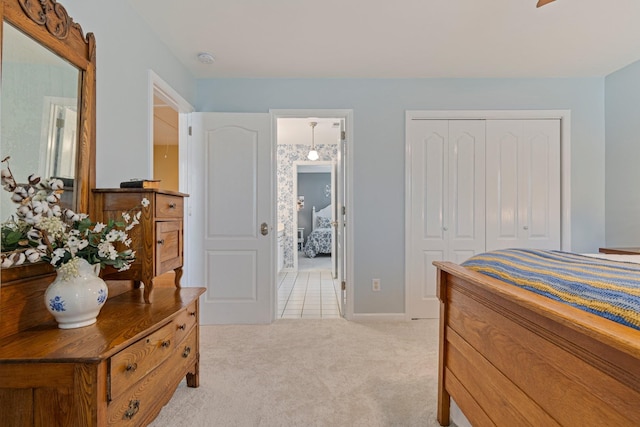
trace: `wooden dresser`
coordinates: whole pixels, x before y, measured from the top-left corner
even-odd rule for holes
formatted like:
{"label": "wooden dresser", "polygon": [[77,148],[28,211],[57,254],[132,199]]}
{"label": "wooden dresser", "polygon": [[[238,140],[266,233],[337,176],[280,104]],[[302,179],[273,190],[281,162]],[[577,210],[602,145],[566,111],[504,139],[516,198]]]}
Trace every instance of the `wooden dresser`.
{"label": "wooden dresser", "polygon": [[620,248],[599,248],[599,252],[602,253],[609,254],[632,255],[639,255],[640,253],[640,247],[622,247]]}
{"label": "wooden dresser", "polygon": [[0,349],[0,425],[15,426],[139,426],[149,424],[170,399],[184,376],[189,387],[198,387],[199,363],[199,314],[198,297],[204,292],[204,288],[157,288],[150,297],[150,304],[145,302],[142,288],[122,292],[108,300],[94,325],[76,329],[61,330],[53,320],[3,338]]}
{"label": "wooden dresser", "polygon": [[129,233],[132,240],[131,248],[136,251],[136,260],[128,271],[118,272],[113,269],[105,269],[102,275],[104,279],[120,280],[125,279],[144,283],[145,292],[144,296],[147,303],[153,287],[153,278],[169,271],[175,271],[175,286],[179,287],[182,274],[183,260],[183,233],[184,197],[189,197],[186,194],[167,190],[149,189],[94,189],[94,221],[106,223],[110,219],[118,220],[122,213],[136,206],[141,206],[141,202],[145,197],[150,203],[149,207],[143,209],[140,224],[132,229]]}

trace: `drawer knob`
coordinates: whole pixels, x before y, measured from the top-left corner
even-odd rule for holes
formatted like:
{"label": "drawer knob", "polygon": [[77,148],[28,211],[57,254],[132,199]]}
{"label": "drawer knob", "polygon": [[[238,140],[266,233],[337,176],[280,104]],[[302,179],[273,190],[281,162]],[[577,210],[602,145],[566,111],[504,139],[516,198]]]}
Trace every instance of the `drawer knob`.
{"label": "drawer knob", "polygon": [[131,400],[128,408],[125,412],[123,416],[123,419],[128,420],[130,420],[138,413],[140,404],[139,400]]}
{"label": "drawer knob", "polygon": [[126,371],[128,372],[132,372],[136,371],[138,366],[137,365],[136,363],[131,363],[133,364],[128,364],[126,367]]}
{"label": "drawer knob", "polygon": [[160,245],[164,245],[165,241],[164,239],[161,239],[156,242]]}
{"label": "drawer knob", "polygon": [[197,313],[194,311],[195,312],[190,312],[189,315],[193,317],[195,317]]}
{"label": "drawer knob", "polygon": [[161,347],[166,348],[170,346],[170,340],[166,340],[161,343]]}
{"label": "drawer knob", "polygon": [[191,349],[188,345],[184,350],[181,357],[186,358],[189,356]]}
{"label": "drawer knob", "polygon": [[186,330],[186,323],[184,323],[180,325],[179,324],[178,329],[183,331]]}
{"label": "drawer knob", "polygon": [[170,209],[175,209],[177,207],[176,203],[171,203],[168,205]]}

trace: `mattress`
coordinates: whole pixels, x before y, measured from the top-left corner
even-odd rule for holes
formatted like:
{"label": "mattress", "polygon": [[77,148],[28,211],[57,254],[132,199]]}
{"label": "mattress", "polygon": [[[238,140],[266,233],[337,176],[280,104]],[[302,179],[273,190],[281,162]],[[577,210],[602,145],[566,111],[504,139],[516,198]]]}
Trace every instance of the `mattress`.
{"label": "mattress", "polygon": [[[523,249],[508,249],[489,252],[474,256],[465,261],[462,266],[536,293],[619,323],[640,330],[640,263],[619,261],[620,257],[596,257],[566,252]],[[636,261],[640,258],[630,258]]]}

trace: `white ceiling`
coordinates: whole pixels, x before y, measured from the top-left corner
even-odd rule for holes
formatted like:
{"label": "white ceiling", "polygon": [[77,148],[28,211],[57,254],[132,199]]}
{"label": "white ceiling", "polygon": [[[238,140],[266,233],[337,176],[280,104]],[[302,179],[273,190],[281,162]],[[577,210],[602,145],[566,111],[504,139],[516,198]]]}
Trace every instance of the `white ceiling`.
{"label": "white ceiling", "polygon": [[309,123],[316,122],[317,124],[313,130],[313,138],[316,145],[325,144],[337,144],[339,139],[339,134],[340,130],[339,123],[341,119],[337,118],[277,118],[277,144],[288,144],[311,145],[312,135],[312,129]]}
{"label": "white ceiling", "polygon": [[[128,0],[175,55],[198,78],[231,77],[329,78],[528,77],[582,77],[603,76],[640,59],[640,0],[559,0],[537,9],[535,0],[188,0]],[[212,65],[200,64],[195,57],[200,52],[209,52],[217,58]]]}

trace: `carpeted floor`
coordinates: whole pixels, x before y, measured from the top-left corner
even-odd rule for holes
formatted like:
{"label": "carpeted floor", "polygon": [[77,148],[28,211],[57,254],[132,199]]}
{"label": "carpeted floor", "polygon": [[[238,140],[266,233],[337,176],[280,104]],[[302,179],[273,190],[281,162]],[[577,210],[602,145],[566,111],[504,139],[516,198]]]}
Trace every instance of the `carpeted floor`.
{"label": "carpeted floor", "polygon": [[342,319],[321,320],[279,320],[270,325],[230,325],[201,327],[200,388],[188,389],[183,381],[172,399],[151,425],[155,427],[192,426],[357,426],[436,426],[438,320],[420,320],[408,322],[349,322]]}

